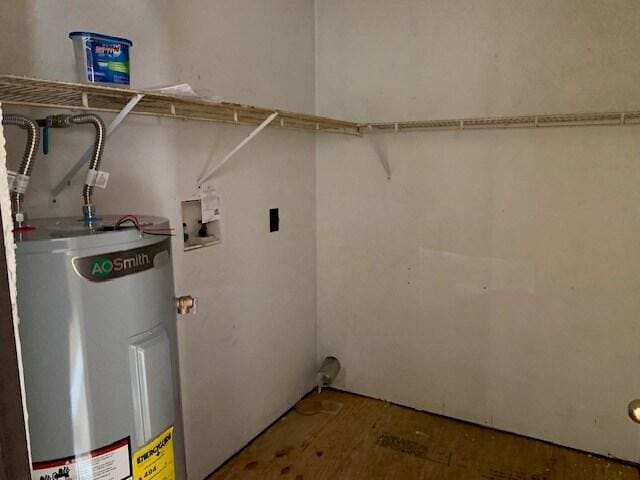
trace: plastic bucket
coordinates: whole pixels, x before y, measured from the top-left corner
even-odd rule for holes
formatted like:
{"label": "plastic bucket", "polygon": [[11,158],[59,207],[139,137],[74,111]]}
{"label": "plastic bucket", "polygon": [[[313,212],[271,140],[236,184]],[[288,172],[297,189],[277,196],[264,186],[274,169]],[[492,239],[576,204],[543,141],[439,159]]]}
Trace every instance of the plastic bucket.
{"label": "plastic bucket", "polygon": [[129,49],[132,45],[131,41],[127,39],[89,32],[71,32],[69,36],[73,41],[78,75],[81,82],[85,83],[126,86],[130,86],[130,72]]}

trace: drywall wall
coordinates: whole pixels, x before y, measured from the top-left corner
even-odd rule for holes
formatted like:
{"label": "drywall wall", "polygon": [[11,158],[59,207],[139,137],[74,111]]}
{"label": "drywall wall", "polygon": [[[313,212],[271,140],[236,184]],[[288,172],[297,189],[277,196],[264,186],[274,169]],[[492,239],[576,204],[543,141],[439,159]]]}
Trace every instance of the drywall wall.
{"label": "drywall wall", "polygon": [[[177,293],[199,297],[198,314],[178,318],[188,476],[200,480],[284,412],[312,386],[315,367],[316,266],[315,255],[315,140],[312,134],[267,130],[239,153],[214,179],[223,201],[223,244],[183,254],[180,228],[174,241]],[[206,95],[312,113],[314,108],[314,13],[312,0],[277,0],[266,2],[243,0],[173,2],[169,1],[8,1],[0,4],[0,38],[5,46],[0,52],[4,72],[67,80],[75,80],[72,45],[66,34],[72,30],[98,31],[133,39],[132,71],[134,87],[144,87],[187,82]],[[167,216],[175,227],[180,226],[180,200],[190,198],[198,176],[209,161],[223,156],[252,129],[203,123],[130,117],[107,143],[103,168],[111,173],[109,189],[95,193],[99,212],[137,212]],[[82,174],[59,198],[58,207],[50,207],[48,192],[91,142],[91,128],[53,133],[48,157],[39,154],[26,204],[32,216],[79,215]],[[7,131],[10,165],[15,165],[21,154],[22,133]],[[281,232],[269,234],[268,208],[280,208]],[[31,114],[41,116],[48,112],[31,110]]]}
{"label": "drywall wall", "polygon": [[[640,435],[625,413],[628,400],[640,396],[637,378],[640,245],[637,240],[640,229],[640,131],[636,126],[537,130],[473,131],[383,135],[361,138],[317,138],[318,355],[335,354],[343,364],[340,388],[594,452],[640,461]],[[317,0],[317,112],[361,120],[382,121],[639,108],[640,7],[633,1],[447,1]],[[377,155],[387,158],[394,176],[388,182]]]}

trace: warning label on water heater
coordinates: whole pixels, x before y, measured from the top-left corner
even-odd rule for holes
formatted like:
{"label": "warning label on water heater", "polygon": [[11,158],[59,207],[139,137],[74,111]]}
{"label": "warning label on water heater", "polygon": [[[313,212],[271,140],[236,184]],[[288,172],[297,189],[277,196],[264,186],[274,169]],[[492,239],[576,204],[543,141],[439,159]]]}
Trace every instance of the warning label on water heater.
{"label": "warning label on water heater", "polygon": [[132,460],[133,466],[133,480],[175,480],[174,454],[173,443],[173,427],[170,427],[143,447],[134,453]]}
{"label": "warning label on water heater", "polygon": [[130,443],[128,437],[117,442],[81,455],[43,462],[37,462],[32,465],[31,480],[123,480],[131,478],[130,455]]}

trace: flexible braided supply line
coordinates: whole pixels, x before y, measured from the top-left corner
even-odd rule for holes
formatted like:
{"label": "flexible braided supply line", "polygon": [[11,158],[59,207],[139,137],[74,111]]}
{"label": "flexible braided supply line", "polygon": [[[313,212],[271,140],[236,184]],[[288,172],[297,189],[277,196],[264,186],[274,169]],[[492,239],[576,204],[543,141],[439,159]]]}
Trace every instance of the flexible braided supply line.
{"label": "flexible braided supply line", "polygon": [[[106,135],[106,131],[104,122],[99,116],[92,113],[83,113],[67,117],[68,125],[87,124],[91,124],[94,126],[96,133],[93,152],[89,167],[90,170],[99,170],[100,168]],[[93,185],[85,183],[82,194],[85,206],[93,206]]]}
{"label": "flexible braided supply line", "polygon": [[[17,126],[27,131],[27,141],[21,164],[17,173],[30,178],[33,168],[35,154],[38,148],[40,137],[39,132],[39,128],[36,122],[24,116],[13,114],[8,114],[3,116],[2,125],[12,125]],[[24,193],[10,191],[13,212],[21,212],[24,200]]]}

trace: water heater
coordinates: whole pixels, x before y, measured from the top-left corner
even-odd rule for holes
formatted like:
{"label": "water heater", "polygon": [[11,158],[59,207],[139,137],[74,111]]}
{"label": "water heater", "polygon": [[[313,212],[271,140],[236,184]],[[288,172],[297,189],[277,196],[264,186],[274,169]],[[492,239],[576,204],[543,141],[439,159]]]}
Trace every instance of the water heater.
{"label": "water heater", "polygon": [[[74,218],[30,220],[33,230],[16,233],[18,300],[28,419],[33,461],[32,478],[38,480],[70,479],[103,480],[182,480],[186,478],[177,358],[176,315],[170,239],[167,235],[146,234],[135,228],[114,229],[116,217],[106,217],[90,224]],[[169,225],[166,219],[141,216],[140,224],[156,232]]]}

